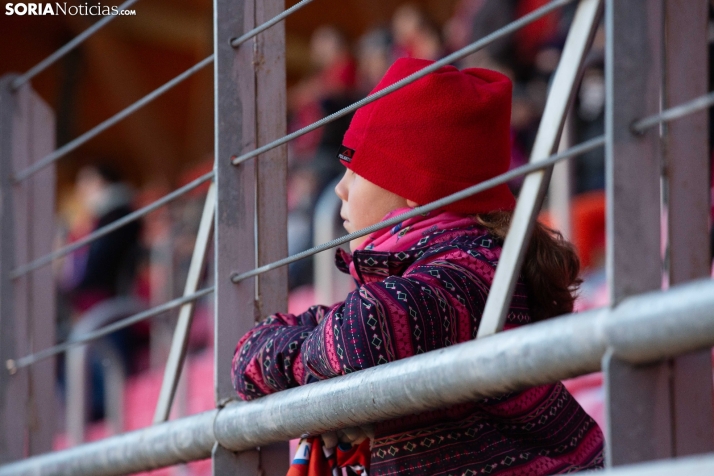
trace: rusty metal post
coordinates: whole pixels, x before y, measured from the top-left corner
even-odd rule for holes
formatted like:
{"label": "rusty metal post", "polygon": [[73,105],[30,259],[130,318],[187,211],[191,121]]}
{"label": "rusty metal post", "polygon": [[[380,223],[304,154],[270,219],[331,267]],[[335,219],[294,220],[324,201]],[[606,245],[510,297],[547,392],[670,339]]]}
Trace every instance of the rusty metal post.
{"label": "rusty metal post", "polygon": [[[215,368],[216,402],[219,407],[236,397],[231,382],[231,359],[238,339],[252,327],[256,321],[276,311],[285,310],[287,301],[287,279],[285,270],[277,270],[260,277],[233,284],[230,279],[233,274],[250,270],[257,265],[287,256],[286,221],[286,148],[282,147],[235,167],[231,163],[231,157],[245,153],[286,133],[284,42],[284,25],[278,24],[236,48],[230,46],[230,40],[271,18],[284,9],[281,0],[214,0],[216,144],[216,171],[217,199],[215,238],[216,242]],[[286,473],[289,460],[286,443],[236,455],[218,446],[213,449],[214,475],[264,473],[269,476]]]}
{"label": "rusty metal post", "polygon": [[[705,172],[708,168],[709,153],[708,144],[708,112],[703,110],[665,124],[665,175],[667,180],[669,273],[669,285],[676,285],[691,280],[709,276],[711,263],[708,240],[710,202],[709,177]],[[664,108],[670,108],[706,94],[708,89],[708,0],[665,0],[665,75]],[[672,359],[672,388],[674,435],[674,452],[677,457],[714,451],[714,418],[712,414],[712,374],[711,349]]]}
{"label": "rusty metal post", "polygon": [[[663,25],[663,0],[650,0],[643,2],[608,0],[606,4],[606,115],[607,219],[607,271],[611,305],[616,306],[628,296],[660,288],[662,284],[662,264],[660,243],[661,221],[661,205],[660,188],[662,160],[659,127],[652,128],[639,136],[630,129],[636,119],[659,113],[661,96]],[[669,365],[665,363],[637,366],[625,362],[609,351],[603,359],[606,396],[607,438],[606,459],[609,466],[628,464],[673,456],[671,413],[671,397],[669,389]]]}
{"label": "rusty metal post", "polygon": [[14,302],[16,286],[22,286],[26,293],[26,280],[13,282],[10,278],[10,272],[16,263],[15,233],[24,231],[15,227],[16,199],[12,185],[13,153],[13,133],[18,133],[16,112],[17,100],[10,88],[11,78],[5,77],[0,84],[0,181],[2,214],[0,212],[0,357],[4,366],[0,371],[0,464],[23,458],[26,454],[25,438],[27,426],[27,411],[25,399],[29,389],[29,374],[23,369],[11,375],[6,367],[8,360],[28,352],[28,347],[26,310]]}
{"label": "rusty metal post", "polygon": [[[256,230],[257,266],[266,264],[288,256],[287,230],[287,145],[282,145],[256,158],[257,177]],[[255,47],[256,121],[257,147],[261,146],[287,134],[285,53],[285,32],[284,23],[279,23],[255,37]],[[257,292],[258,320],[278,312],[286,312],[288,299],[288,269],[283,267],[257,277]],[[261,447],[260,464],[263,476],[282,476],[287,473],[290,460],[289,445],[287,441]],[[255,0],[255,25],[264,23],[282,12],[285,6],[285,0]]]}
{"label": "rusty metal post", "polygon": [[[235,397],[231,379],[231,359],[238,338],[251,328],[257,316],[255,280],[248,280],[236,285],[229,280],[232,273],[255,267],[255,199],[256,165],[254,160],[236,168],[230,162],[231,155],[255,148],[255,86],[252,43],[248,42],[234,50],[229,41],[254,26],[254,0],[214,0],[214,42],[215,64],[214,72],[215,144],[215,178],[217,199],[214,235],[215,239],[215,313],[214,324],[215,344],[214,379],[216,404],[220,408]],[[259,454],[257,450],[236,455],[216,444],[212,451],[213,474],[217,476],[238,475],[257,476],[259,469]]]}
{"label": "rusty metal post", "polygon": [[[30,367],[30,384],[28,400],[29,408],[29,451],[31,455],[39,454],[51,450],[56,422],[56,415],[58,404],[55,389],[55,375],[56,359],[50,359]],[[31,260],[51,252],[55,234],[55,198],[56,176],[55,167],[50,167],[34,175],[27,185],[31,200],[28,211],[29,231],[28,243]],[[35,352],[49,347],[55,344],[56,316],[56,299],[53,275],[51,266],[36,270],[30,277],[30,288],[27,296],[30,320],[28,333],[30,340],[30,351]],[[30,135],[28,142],[30,165],[55,149],[55,121],[54,114],[48,105],[27,85],[18,91],[21,106],[31,112]]]}
{"label": "rusty metal post", "polygon": [[55,335],[55,296],[51,268],[45,268],[13,280],[9,275],[13,268],[51,251],[54,228],[55,168],[48,168],[26,181],[14,185],[12,173],[30,165],[54,149],[54,116],[47,104],[27,85],[13,92],[10,85],[14,77],[9,76],[0,80],[0,205],[2,209],[0,216],[0,358],[4,367],[0,370],[0,463],[51,450],[57,404],[55,390],[55,360],[51,359],[30,368],[11,372],[13,358],[54,345]]}

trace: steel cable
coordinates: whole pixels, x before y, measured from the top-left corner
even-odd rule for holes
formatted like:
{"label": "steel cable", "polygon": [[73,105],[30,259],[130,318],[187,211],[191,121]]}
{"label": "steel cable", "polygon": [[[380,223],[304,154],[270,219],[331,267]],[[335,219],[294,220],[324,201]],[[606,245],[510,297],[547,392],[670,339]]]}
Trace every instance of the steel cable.
{"label": "steel cable", "polygon": [[293,6],[287,9],[261,25],[238,37],[231,40],[231,46],[236,47],[265,30],[269,28],[315,0],[303,0]]}
{"label": "steel cable", "polygon": [[29,263],[18,267],[12,270],[10,274],[11,278],[15,279],[29,272],[48,264],[53,260],[71,253],[88,244],[148,214],[173,200],[177,199],[187,193],[213,178],[215,172],[211,171],[161,198],[152,203],[98,229],[81,239],[56,250]]}
{"label": "steel cable", "polygon": [[688,115],[703,109],[706,109],[714,105],[714,92],[701,96],[692,100],[665,110],[660,113],[635,121],[632,126],[632,131],[639,134],[656,125],[674,120]]}
{"label": "steel cable", "polygon": [[62,146],[15,175],[14,180],[18,182],[23,180],[78,148],[105,130],[114,125],[152,101],[171,89],[209,64],[213,61],[213,55],[211,55],[161,86],[116,114],[83,134]]}
{"label": "steel cable", "polygon": [[[213,62],[214,58],[212,54],[129,106],[98,125],[39,160],[34,164],[21,171],[13,177],[16,182],[21,181],[73,151],[105,130],[114,125],[160,96],[205,67]],[[296,11],[315,0],[304,0],[285,11],[239,37],[231,40],[232,46],[236,47],[274,25]]]}
{"label": "steel cable", "polygon": [[61,353],[65,352],[70,349],[87,343],[129,326],[172,309],[196,300],[209,294],[214,291],[214,286],[210,286],[189,295],[177,298],[155,307],[128,317],[91,332],[87,333],[65,342],[15,360],[9,359],[6,363],[6,368],[10,373],[14,373],[19,369],[33,364],[37,362]]}
{"label": "steel cable", "polygon": [[116,17],[120,16],[118,12],[124,11],[130,6],[134,4],[138,0],[128,0],[119,6],[117,14],[107,15],[103,17],[63,46],[22,75],[16,78],[11,85],[12,89],[16,90],[60,59],[95,33]]}
{"label": "steel cable", "polygon": [[292,140],[338,119],[411,83],[438,69],[475,52],[535,21],[551,12],[572,2],[574,0],[554,0],[548,4],[499,29],[477,41],[463,48],[387,87],[330,115],[307,126],[245,154],[231,158],[232,163],[236,165],[282,145]]}

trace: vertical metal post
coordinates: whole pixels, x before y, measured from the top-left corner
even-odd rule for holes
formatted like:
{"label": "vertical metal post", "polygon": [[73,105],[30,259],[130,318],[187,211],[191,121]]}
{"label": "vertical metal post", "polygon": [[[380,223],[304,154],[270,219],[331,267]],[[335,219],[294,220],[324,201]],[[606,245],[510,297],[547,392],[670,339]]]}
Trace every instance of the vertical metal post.
{"label": "vertical metal post", "polygon": [[24,169],[54,149],[54,118],[50,109],[38,95],[27,85],[14,92],[9,88],[13,77],[5,77],[0,82],[0,215],[0,357],[4,367],[0,373],[0,463],[50,450],[54,431],[54,417],[56,410],[54,383],[54,359],[48,360],[30,368],[8,374],[8,361],[19,356],[54,345],[55,315],[55,300],[51,268],[47,267],[13,280],[9,276],[13,267],[51,251],[51,243],[53,239],[55,168],[49,168],[19,184],[12,184],[12,171]]}
{"label": "vertical metal post", "polygon": [[[261,146],[287,134],[285,59],[285,38],[284,23],[279,23],[255,37],[255,54],[257,146]],[[287,197],[286,193],[287,171],[287,146],[283,145],[261,155],[257,160],[257,241],[258,265],[264,265],[287,256]],[[260,307],[260,318],[278,312],[285,312],[287,305],[287,267],[281,267],[258,276],[258,300]],[[284,0],[262,0],[256,2],[256,23],[261,25],[284,10]]]}
{"label": "vertical metal post", "polygon": [[[285,33],[284,22],[280,22],[255,37],[254,57],[256,94],[256,122],[257,146],[261,146],[286,134],[287,128],[285,58]],[[283,258],[288,255],[287,233],[287,145],[268,151],[257,159],[256,223],[257,266],[263,265]],[[262,319],[276,312],[286,312],[288,297],[288,267],[283,267],[257,276],[257,294],[258,318]],[[288,472],[290,458],[288,441],[261,447],[260,467],[264,476],[283,476]],[[255,0],[255,25],[264,23],[282,12],[285,7],[285,0]]]}
{"label": "vertical metal post", "polygon": [[[232,275],[285,256],[287,252],[286,221],[286,147],[276,149],[236,167],[231,164],[231,157],[251,150],[284,134],[286,130],[284,45],[284,27],[280,23],[235,49],[228,42],[283,10],[282,0],[214,0],[216,143],[216,169],[217,199],[215,236],[216,242],[215,370],[216,402],[220,406],[236,397],[231,381],[231,360],[237,340],[252,327],[256,321],[273,312],[285,310],[287,299],[287,277],[285,269],[279,269],[255,279],[245,280],[233,285],[230,279]],[[287,444],[264,447],[261,452],[246,452],[237,456],[217,446],[213,452],[214,474],[286,474],[288,461]]]}
{"label": "vertical metal post", "polygon": [[26,440],[27,418],[26,398],[29,386],[29,373],[22,369],[11,375],[5,367],[8,360],[27,353],[29,349],[27,335],[26,311],[14,299],[18,284],[26,287],[26,280],[13,282],[10,277],[10,272],[16,264],[16,259],[23,259],[16,256],[15,234],[23,230],[15,226],[18,202],[12,183],[13,157],[16,136],[28,133],[19,120],[17,98],[9,88],[13,77],[5,77],[0,82],[0,192],[0,205],[2,209],[0,216],[0,356],[3,366],[0,370],[0,464],[23,458],[26,454]]}
{"label": "vertical metal post", "polygon": [[[518,197],[518,203],[514,211],[508,235],[504,243],[501,256],[487,300],[476,338],[489,336],[502,330],[534,224],[548,185],[553,167],[527,175]],[[581,66],[586,53],[589,49],[599,21],[602,5],[601,0],[581,0],[572,23],[557,70],[554,76],[546,105],[531,154],[531,162],[541,161],[551,155],[557,146],[566,115],[576,89],[576,82],[580,75]]]}
{"label": "vertical metal post", "polygon": [[[668,123],[665,127],[665,167],[668,191],[669,284],[674,285],[695,279],[709,276],[711,261],[708,245],[709,191],[709,177],[705,172],[708,166],[708,112],[704,110]],[[665,0],[665,77],[664,106],[671,107],[706,94],[708,87],[708,2],[704,0]],[[714,418],[712,414],[712,379],[711,350],[706,350],[677,358],[672,361],[672,391],[674,419],[674,449],[676,457],[714,451]]]}
{"label": "vertical metal post", "polygon": [[[660,177],[661,173],[661,148],[659,128],[653,128],[641,135],[631,132],[633,120],[657,113],[660,109],[662,68],[663,18],[663,0],[637,2],[606,0],[606,117],[607,229],[607,271],[611,305],[616,307],[625,297],[662,287],[662,264],[660,243],[661,219]],[[672,456],[671,403],[669,388],[669,367],[667,363],[633,367],[609,352],[604,359],[607,428],[606,457],[608,466],[627,464]]]}
{"label": "vertical metal post", "polygon": [[[57,406],[55,375],[56,358],[36,363],[30,368],[29,409],[29,451],[31,455],[43,453],[51,450],[55,430]],[[30,259],[34,260],[51,252],[55,235],[55,202],[56,170],[54,166],[42,170],[29,179],[30,207],[28,211]],[[52,266],[46,266],[32,272],[30,276],[30,287],[28,296],[30,349],[33,353],[55,345],[56,313],[56,299]],[[52,152],[55,147],[55,121],[54,114],[48,105],[26,85],[18,93],[31,112],[30,162],[28,166]]]}
{"label": "vertical metal post", "polygon": [[[257,316],[255,280],[245,280],[235,285],[230,279],[233,273],[250,269],[256,265],[255,237],[256,161],[251,160],[238,167],[232,166],[231,157],[256,147],[255,119],[255,81],[253,63],[253,45],[250,40],[235,50],[229,43],[231,39],[252,28],[255,21],[254,0],[214,0],[214,42],[215,64],[214,72],[215,142],[215,178],[217,198],[214,235],[215,239],[215,346],[214,377],[216,403],[219,407],[236,397],[231,380],[231,360],[237,340],[254,325]],[[259,458],[257,450],[239,457],[216,444],[212,455],[214,476],[223,476],[231,474],[257,475],[259,470]]]}

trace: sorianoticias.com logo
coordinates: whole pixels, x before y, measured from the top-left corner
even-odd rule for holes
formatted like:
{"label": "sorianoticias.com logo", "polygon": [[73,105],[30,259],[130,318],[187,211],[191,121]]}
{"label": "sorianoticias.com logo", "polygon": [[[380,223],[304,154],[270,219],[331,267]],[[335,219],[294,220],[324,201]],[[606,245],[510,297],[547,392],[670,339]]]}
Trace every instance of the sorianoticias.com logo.
{"label": "sorianoticias.com logo", "polygon": [[126,9],[122,10],[117,6],[108,6],[99,4],[91,5],[87,3],[78,5],[69,5],[65,2],[57,2],[53,3],[7,3],[5,6],[5,15],[56,15],[89,16],[126,15],[131,16],[136,15],[135,10]]}

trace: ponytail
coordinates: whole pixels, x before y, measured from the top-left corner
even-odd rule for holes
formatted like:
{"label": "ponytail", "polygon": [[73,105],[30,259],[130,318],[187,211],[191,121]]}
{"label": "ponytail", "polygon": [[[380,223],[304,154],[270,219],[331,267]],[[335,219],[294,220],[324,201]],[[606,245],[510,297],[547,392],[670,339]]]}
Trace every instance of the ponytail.
{"label": "ponytail", "polygon": [[[579,277],[580,261],[573,245],[564,239],[561,233],[536,221],[522,267],[521,273],[528,291],[528,304],[533,322],[539,321],[559,315],[572,312],[578,289],[582,281]],[[512,212],[492,212],[477,215],[478,222],[494,236],[503,240],[508,232],[512,217]]]}

